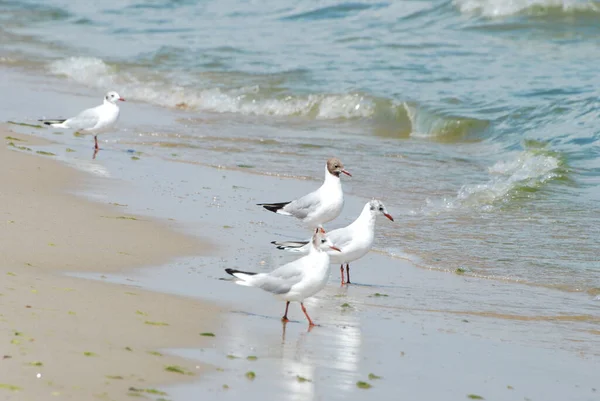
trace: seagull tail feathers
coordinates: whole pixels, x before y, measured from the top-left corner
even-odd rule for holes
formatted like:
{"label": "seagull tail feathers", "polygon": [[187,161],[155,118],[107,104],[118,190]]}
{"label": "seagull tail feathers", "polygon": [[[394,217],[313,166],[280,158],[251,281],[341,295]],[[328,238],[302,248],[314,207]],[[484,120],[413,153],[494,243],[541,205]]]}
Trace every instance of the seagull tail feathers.
{"label": "seagull tail feathers", "polygon": [[45,119],[43,120],[37,120],[39,121],[46,125],[62,128],[66,128],[68,127],[64,126],[64,121],[65,123],[66,119]]}
{"label": "seagull tail feathers", "polygon": [[275,245],[277,249],[290,251],[291,252],[300,252],[300,248],[304,247],[304,246],[310,242],[306,241],[272,241],[271,244]]}
{"label": "seagull tail feathers", "polygon": [[250,272],[246,272],[234,269],[233,269],[228,268],[224,270],[229,274],[242,281],[236,281],[237,284],[249,286],[251,285],[248,281],[251,277],[257,274],[258,273]]}
{"label": "seagull tail feathers", "polygon": [[287,205],[291,202],[282,202],[280,203],[273,203],[267,204],[268,203],[258,204],[256,205],[261,206],[268,210],[272,212],[277,213]]}

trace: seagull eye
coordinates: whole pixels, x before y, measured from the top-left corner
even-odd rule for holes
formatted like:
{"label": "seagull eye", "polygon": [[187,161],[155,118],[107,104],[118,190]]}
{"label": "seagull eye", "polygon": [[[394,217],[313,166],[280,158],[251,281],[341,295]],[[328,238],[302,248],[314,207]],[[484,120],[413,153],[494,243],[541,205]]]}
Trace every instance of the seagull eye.
{"label": "seagull eye", "polygon": [[325,243],[326,241],[327,240],[323,239],[322,238],[321,243]]}
{"label": "seagull eye", "polygon": [[380,206],[379,211],[383,211],[383,208],[381,207]]}

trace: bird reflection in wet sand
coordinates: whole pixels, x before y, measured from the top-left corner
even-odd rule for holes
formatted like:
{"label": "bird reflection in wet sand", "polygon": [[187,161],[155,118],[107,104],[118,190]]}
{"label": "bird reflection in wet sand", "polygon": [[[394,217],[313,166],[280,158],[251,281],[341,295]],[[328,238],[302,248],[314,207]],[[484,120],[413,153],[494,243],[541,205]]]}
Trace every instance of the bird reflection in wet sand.
{"label": "bird reflection in wet sand", "polygon": [[322,228],[317,228],[313,236],[308,254],[292,262],[286,264],[268,273],[259,273],[247,272],[228,268],[224,270],[236,278],[236,283],[241,285],[257,287],[274,294],[286,301],[285,313],[282,319],[283,323],[289,321],[287,315],[290,302],[299,302],[310,326],[315,326],[303,303],[305,299],[319,293],[326,285],[330,272],[330,258],[327,250],[332,249],[341,252],[339,248],[335,247],[330,240],[326,237]]}

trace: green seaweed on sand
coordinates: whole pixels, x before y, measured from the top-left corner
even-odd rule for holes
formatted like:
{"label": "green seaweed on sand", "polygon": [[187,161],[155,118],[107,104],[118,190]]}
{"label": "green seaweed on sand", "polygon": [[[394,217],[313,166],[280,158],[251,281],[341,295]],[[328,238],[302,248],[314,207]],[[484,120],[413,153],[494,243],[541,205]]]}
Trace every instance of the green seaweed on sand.
{"label": "green seaweed on sand", "polygon": [[73,133],[73,136],[78,137],[83,137],[84,135],[78,131],[77,131]]}
{"label": "green seaweed on sand", "polygon": [[189,375],[193,375],[193,373],[188,371],[184,368],[177,365],[169,365],[164,368],[165,371],[175,373]]}
{"label": "green seaweed on sand", "polygon": [[139,310],[135,310],[137,311],[135,312],[137,315],[148,316],[148,314]]}
{"label": "green seaweed on sand", "polygon": [[250,380],[254,380],[256,376],[255,372],[251,371],[247,371],[249,372],[246,372],[245,377]]}
{"label": "green seaweed on sand", "polygon": [[375,380],[380,379],[383,377],[373,374],[374,373],[369,373],[368,378],[370,380]]}
{"label": "green seaweed on sand", "polygon": [[372,387],[372,385],[366,382],[362,381],[358,381],[356,384],[357,387],[361,389],[368,389]]}
{"label": "green seaweed on sand", "polygon": [[229,354],[225,357],[227,357],[227,359],[237,359],[240,358],[236,356],[231,354]]}
{"label": "green seaweed on sand", "polygon": [[348,303],[345,303],[340,306],[343,308],[349,308],[352,306]]}
{"label": "green seaweed on sand", "polygon": [[252,165],[242,164],[238,164],[237,167],[242,168],[254,168],[256,167]]}
{"label": "green seaweed on sand", "polygon": [[211,337],[215,337],[215,334],[211,332],[204,332],[199,334],[201,335],[199,336]]}
{"label": "green seaweed on sand", "polygon": [[34,362],[29,362],[28,365],[31,366],[36,366],[38,367],[43,366],[43,363],[39,361],[32,361]]}
{"label": "green seaweed on sand", "polygon": [[17,276],[15,273],[11,272],[7,272],[6,275],[11,276]]}
{"label": "green seaweed on sand", "polygon": [[127,352],[128,351],[132,352],[134,350],[130,347],[128,346],[124,348]]}
{"label": "green seaweed on sand", "polygon": [[44,128],[40,125],[36,124],[32,124],[17,122],[8,120],[7,123],[10,124],[27,127],[34,128]]}
{"label": "green seaweed on sand", "polygon": [[10,136],[6,136],[5,139],[10,141],[27,142],[26,140],[17,138],[15,137]]}
{"label": "green seaweed on sand", "polygon": [[477,400],[483,400],[485,399],[481,396],[474,394],[469,394],[468,393],[467,398]]}
{"label": "green seaweed on sand", "polygon": [[0,389],[2,389],[16,392],[21,390],[23,389],[17,386],[3,383],[0,383]]}
{"label": "green seaweed on sand", "polygon": [[168,394],[167,393],[162,391],[150,388],[146,389],[131,387],[128,390],[131,392],[142,393],[146,393],[155,395],[159,395],[163,396]]}
{"label": "green seaweed on sand", "polygon": [[227,384],[223,384],[222,387],[224,389],[229,389],[229,386]]}
{"label": "green seaweed on sand", "polygon": [[77,151],[71,148],[66,148],[66,152],[68,153],[75,152]]}
{"label": "green seaweed on sand", "polygon": [[387,294],[379,293],[375,293],[371,296],[374,297],[388,297],[388,295]]}
{"label": "green seaweed on sand", "polygon": [[124,378],[123,376],[117,375],[106,375],[105,377],[109,379],[116,380],[123,380]]}
{"label": "green seaweed on sand", "polygon": [[49,156],[55,156],[57,155],[51,152],[43,151],[36,151],[37,154]]}
{"label": "green seaweed on sand", "polygon": [[141,159],[137,156],[131,156],[131,160],[132,160],[136,161]]}
{"label": "green seaweed on sand", "polygon": [[162,357],[164,355],[157,351],[148,351],[147,353],[151,355]]}
{"label": "green seaweed on sand", "polygon": [[249,355],[246,359],[250,361],[256,361],[258,358],[256,356],[252,355],[250,357]]}
{"label": "green seaweed on sand", "polygon": [[84,356],[90,357],[94,357],[99,356],[93,352],[85,351],[87,352],[83,352]]}
{"label": "green seaweed on sand", "polygon": [[144,323],[148,325],[157,326],[169,326],[169,324],[164,322],[158,322],[150,321],[146,320]]}
{"label": "green seaweed on sand", "polygon": [[132,292],[124,292],[124,294],[133,296],[137,296],[137,294]]}
{"label": "green seaweed on sand", "polygon": [[514,389],[514,387],[510,385],[507,385],[507,389],[512,390]]}
{"label": "green seaweed on sand", "polygon": [[21,341],[17,339],[13,339],[9,342],[13,345],[20,345],[21,343]]}
{"label": "green seaweed on sand", "polygon": [[299,383],[310,382],[312,382],[312,380],[306,378],[299,375],[297,375],[296,378]]}
{"label": "green seaweed on sand", "polygon": [[466,269],[462,268],[457,268],[455,271],[456,274],[461,275],[465,273],[466,273]]}
{"label": "green seaweed on sand", "polygon": [[129,220],[136,221],[141,220],[137,218],[132,216],[102,216],[100,217],[107,218],[111,218],[119,220]]}
{"label": "green seaweed on sand", "polygon": [[27,151],[32,151],[32,149],[28,147],[22,146],[18,146],[13,142],[9,142],[7,145],[7,146],[16,148],[17,149]]}

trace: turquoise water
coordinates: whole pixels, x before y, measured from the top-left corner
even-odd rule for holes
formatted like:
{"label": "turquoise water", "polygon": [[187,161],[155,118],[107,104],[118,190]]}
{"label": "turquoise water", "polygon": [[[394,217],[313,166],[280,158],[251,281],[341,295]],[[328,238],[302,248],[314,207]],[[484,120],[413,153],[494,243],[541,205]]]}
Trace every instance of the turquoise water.
{"label": "turquoise water", "polygon": [[[424,267],[451,271],[462,268],[469,274],[585,292],[592,298],[600,286],[600,111],[599,106],[600,2],[557,0],[482,0],[373,2],[297,1],[106,1],[93,4],[63,0],[0,2],[0,70],[17,69],[38,77],[57,77],[67,85],[56,92],[85,88],[100,95],[112,88],[132,102],[123,106],[120,130],[103,138],[125,149],[131,147],[155,157],[230,167],[249,166],[254,172],[321,179],[323,160],[335,153],[355,176],[345,189],[363,198],[382,198],[398,223],[380,227],[376,246],[390,255],[409,258]],[[134,119],[133,107],[144,102],[172,115],[173,124],[157,123],[150,112]]]}

